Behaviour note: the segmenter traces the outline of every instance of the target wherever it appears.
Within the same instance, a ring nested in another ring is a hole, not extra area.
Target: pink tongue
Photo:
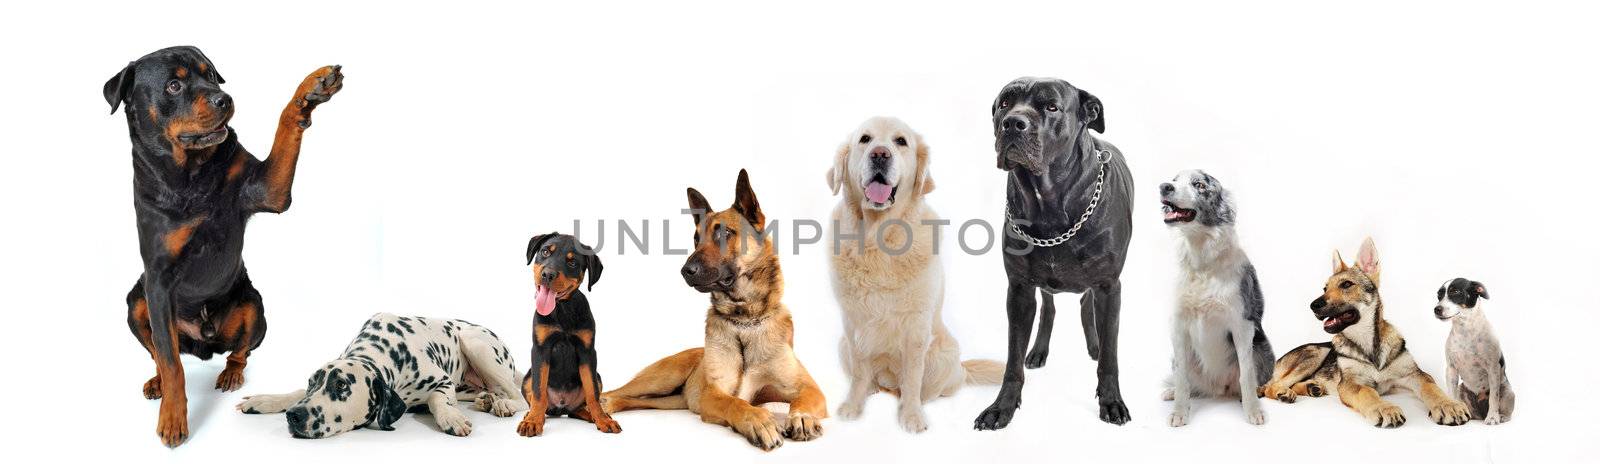
[[[1181,212],[1174,210],[1173,211],[1169,211],[1165,213],[1165,219],[1179,219],[1181,216]]]
[[[554,310],[555,304],[555,295],[548,287],[538,286],[536,292],[536,312],[540,315],[548,315]]]
[[[1339,321],[1339,317],[1331,317],[1324,321],[1324,328],[1331,328],[1335,326]]]
[[[866,195],[873,203],[887,203],[888,199],[892,192],[892,187],[886,184],[878,182],[871,182],[866,188]]]

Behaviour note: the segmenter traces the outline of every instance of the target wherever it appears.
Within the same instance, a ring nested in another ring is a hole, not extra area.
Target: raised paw
[[[143,396],[147,399],[159,399],[162,397],[161,388],[161,381],[159,376],[154,376],[143,385]]]
[[[821,423],[821,419],[811,414],[790,412],[788,418],[784,435],[788,439],[796,441],[807,441],[812,440],[821,436],[823,432]]]
[[[1449,426],[1455,426],[1464,424],[1470,420],[1470,412],[1466,405],[1458,401],[1450,400],[1446,400],[1429,408],[1429,417],[1437,424]]]
[[[921,433],[927,429],[927,425],[924,413],[920,405],[904,405],[900,408],[899,415],[899,421],[901,426],[905,431],[913,433]]]
[[[189,433],[186,414],[186,405],[178,401],[164,400],[161,405],[158,419],[157,432],[164,445],[171,447],[176,447],[182,444],[187,440]]]
[[[234,391],[240,388],[244,384],[243,366],[236,367],[230,364],[218,375],[215,386],[216,389],[225,392]]]
[[[1017,408],[1016,404],[1003,404],[998,401],[982,411],[973,424],[976,430],[996,430],[1001,429],[1007,426],[1011,420],[1014,413]]]
[[[1131,416],[1128,411],[1124,403],[1121,399],[1106,399],[1102,398],[1100,401],[1100,409],[1099,416],[1102,421],[1116,425],[1122,425],[1131,420]]]
[[[1372,420],[1375,426],[1381,428],[1396,428],[1404,425],[1406,420],[1401,409],[1393,404],[1384,404],[1379,406]]]
[[[543,431],[544,421],[544,417],[542,413],[532,412],[528,412],[518,425],[517,431],[519,435],[526,437],[533,437],[541,435]]]
[[[333,65],[321,68],[313,72],[305,78],[300,87],[298,97],[300,106],[308,110],[328,100],[342,88],[342,65]]]
[[[1035,369],[1045,366],[1049,353],[1048,348],[1043,346],[1037,346],[1028,353],[1025,359],[1025,367],[1029,369]]]
[[[748,419],[734,425],[734,430],[746,438],[749,443],[766,451],[770,451],[783,445],[783,434],[769,413],[763,410]]]
[[[443,414],[436,414],[435,419],[436,423],[444,432],[455,436],[462,437],[469,435],[472,430],[472,425],[465,415],[458,411],[452,414],[451,413]]]

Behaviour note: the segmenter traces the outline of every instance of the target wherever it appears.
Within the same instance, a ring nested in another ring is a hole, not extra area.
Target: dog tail
[[[1005,367],[1003,363],[991,360],[967,360],[960,363],[965,371],[965,383],[971,385],[997,385],[1001,383],[1004,373]]]

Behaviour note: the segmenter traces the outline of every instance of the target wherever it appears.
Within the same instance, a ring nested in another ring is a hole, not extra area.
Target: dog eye
[[[567,261],[567,265],[574,268],[578,266],[576,261],[572,259],[568,259]]]
[[[183,87],[183,83],[180,81],[175,79],[169,81],[166,85],[166,92],[170,94],[175,95],[182,91]]]
[[[895,143],[900,146],[907,146],[907,141],[905,137],[898,137],[894,139]]]
[[[859,143],[864,144],[869,143],[872,139],[873,138],[869,135],[862,135],[860,139],[859,138]]]
[[[1010,101],[1007,99],[1002,99],[999,103],[999,107],[1002,108],[1008,108],[1010,105]]]
[[[1456,289],[1452,289],[1449,293],[1453,295],[1458,295],[1461,293],[1460,290]]]
[[[1055,112],[1059,111],[1059,109],[1057,105],[1053,104],[1050,104],[1046,106],[1047,111],[1051,112]]]
[[[1203,183],[1199,182],[1195,182],[1191,184],[1195,189],[1200,190],[1205,190],[1207,186]]]
[[[1355,284],[1351,281],[1345,280],[1347,281],[1342,281],[1338,286],[1342,289],[1347,289],[1353,286]]]

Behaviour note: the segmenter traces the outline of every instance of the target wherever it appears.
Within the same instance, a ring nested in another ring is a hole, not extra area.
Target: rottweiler
[[[534,337],[530,368],[522,382],[523,395],[530,408],[517,427],[518,434],[528,437],[542,435],[546,416],[569,416],[594,423],[599,431],[618,434],[622,428],[601,407],[598,394],[602,389],[601,378],[597,370],[597,354],[595,348],[595,322],[586,297],[578,288],[586,275],[589,290],[599,280],[604,266],[595,251],[574,237],[553,233],[531,237],[526,253],[527,262],[532,266],[536,282],[536,312],[533,329]]]
[[[157,374],[145,383],[142,391],[147,399],[162,399],[156,431],[166,446],[177,447],[188,438],[185,380],[179,352],[205,359],[227,351],[227,364],[214,385],[217,390],[232,391],[241,387],[247,358],[261,343],[267,330],[262,299],[247,275],[241,254],[247,220],[256,212],[282,213],[289,207],[291,187],[304,131],[310,126],[312,111],[343,87],[340,66],[321,67],[302,80],[280,118],[268,159],[260,161],[243,148],[229,122],[235,110],[232,98],[219,87],[225,82],[214,64],[195,46],[164,48],[133,61],[103,84],[103,92],[113,114],[124,105],[132,148],[135,208],[143,272],[126,297],[129,328],[155,361]]]

